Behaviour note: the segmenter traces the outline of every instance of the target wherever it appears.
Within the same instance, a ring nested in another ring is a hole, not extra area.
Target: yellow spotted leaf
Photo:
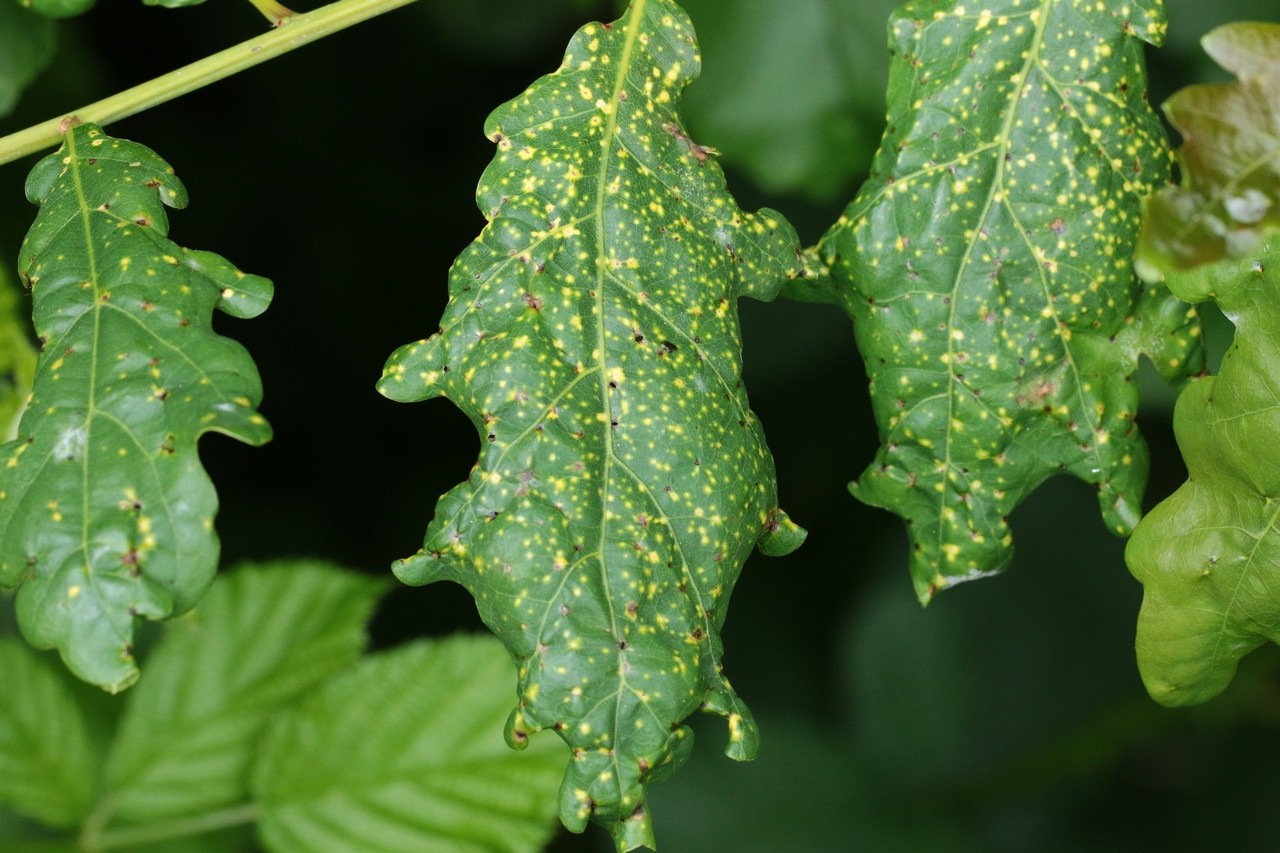
[[[137,621],[168,618],[191,608],[212,581],[220,548],[212,525],[218,500],[195,449],[202,433],[215,430],[256,445],[268,440],[271,430],[255,409],[262,392],[253,360],[239,344],[212,331],[214,308],[242,318],[264,311],[272,293],[270,281],[240,273],[217,255],[184,249],[169,240],[166,206],[184,207],[186,191],[163,160],[142,145],[109,137],[90,123],[69,130],[61,148],[36,164],[27,181],[27,196],[41,208],[23,244],[19,267],[32,296],[35,328],[42,344],[30,399],[15,440],[0,447],[0,587],[21,587],[16,601],[20,627],[33,646],[57,648],[72,672],[113,692],[129,686],[139,675],[131,647]]]
[[[926,603],[938,589],[1005,569],[1013,552],[1007,516],[1042,480],[1069,472],[1095,486],[1108,529],[1126,535],[1138,520],[1148,465],[1146,448],[1134,423],[1139,393],[1132,377],[1142,351],[1172,380],[1201,370],[1195,315],[1158,286],[1144,291],[1131,270],[1142,198],[1167,178],[1171,159],[1162,129],[1146,101],[1142,42],[1158,43],[1165,28],[1160,0],[996,0],[981,4],[916,0],[901,7],[891,20],[890,122],[867,184],[821,243],[866,363],[883,446],[852,489],[862,501],[894,511],[907,521],[912,544],[911,571],[918,596]]]
[[[438,333],[393,353],[379,387],[388,397],[408,401],[446,395],[470,417],[480,433],[482,452],[469,480],[442,497],[420,553],[395,569],[410,584],[449,578],[469,588],[485,621],[505,643],[519,669],[518,703],[508,725],[508,740],[518,747],[539,729],[553,728],[573,749],[562,790],[561,818],[575,832],[593,819],[608,827],[623,850],[654,843],[644,786],[687,756],[692,736],[682,721],[699,708],[727,717],[731,757],[752,758],[758,737],[751,715],[722,674],[721,627],[740,567],[757,544],[770,555],[791,551],[804,536],[778,508],[772,459],[742,385],[737,298],[771,299],[802,266],[796,233],[776,212],[744,213],[728,193],[713,151],[690,138],[677,111],[682,91],[699,71],[699,54],[687,15],[669,0],[635,0],[619,21],[583,27],[572,40],[561,67],[494,112],[485,127],[498,152],[479,183],[478,203],[490,222],[449,273],[450,299]]]

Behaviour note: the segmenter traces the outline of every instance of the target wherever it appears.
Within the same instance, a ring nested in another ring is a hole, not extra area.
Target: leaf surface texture
[[[61,149],[37,163],[27,181],[27,196],[42,207],[21,249],[20,270],[33,295],[34,326],[43,344],[31,399],[16,440],[0,448],[0,586],[20,586],[17,615],[24,634],[37,648],[57,647],[73,673],[113,691],[123,689],[138,677],[131,646],[137,619],[164,619],[190,608],[212,580],[219,549],[213,523],[218,499],[196,453],[196,439],[213,430],[253,444],[266,442],[271,430],[255,408],[262,394],[256,367],[242,346],[212,331],[214,307],[243,318],[263,311],[272,295],[270,281],[241,273],[215,254],[183,249],[169,240],[165,206],[185,206],[187,194],[169,166],[146,147],[109,137],[92,124],[69,130]]]
[[[478,202],[490,223],[450,271],[450,300],[438,333],[393,353],[379,387],[388,397],[408,401],[446,395],[473,420],[481,436],[482,454],[469,480],[442,497],[420,553],[397,567],[408,583],[453,579],[470,589],[485,620],[519,664],[519,699],[507,735],[518,746],[539,729],[554,728],[574,750],[562,789],[561,818],[579,832],[592,816],[610,829],[624,850],[653,842],[643,786],[686,755],[692,740],[682,721],[700,707],[728,718],[731,756],[753,756],[758,738],[751,716],[722,674],[720,628],[741,566],[757,542],[767,554],[786,553],[804,536],[778,508],[772,459],[742,386],[737,297],[771,298],[800,267],[798,237],[775,212],[743,213],[727,192],[713,153],[690,138],[677,113],[681,90],[699,71],[699,56],[688,16],[668,0],[635,0],[620,21],[586,26],[573,38],[561,68],[491,114],[485,131],[499,151],[479,183]]]
[[[440,641],[422,641],[362,660],[353,670],[334,678],[301,704],[279,716],[264,739],[253,777],[254,798],[262,807],[259,834],[268,849],[285,853],[323,853],[376,848],[381,853],[451,853],[458,851],[517,853],[541,850],[554,831],[554,805],[564,748],[555,740],[541,740],[525,752],[513,753],[497,731],[510,703],[510,658],[492,637],[457,637]]]
[[[0,691],[0,803],[51,826],[73,826],[87,815],[93,802],[101,758],[91,741],[85,716],[56,666],[15,637],[0,637],[0,669],[5,685]]]
[[[926,603],[938,589],[1004,569],[1013,555],[1007,516],[1044,478],[1068,472],[1094,485],[1108,529],[1126,535],[1138,520],[1147,471],[1147,452],[1133,421],[1139,397],[1132,375],[1144,350],[1168,379],[1194,374],[1202,364],[1194,316],[1157,286],[1143,292],[1131,269],[1142,198],[1168,174],[1169,154],[1160,125],[1146,103],[1142,42],[1158,43],[1165,27],[1159,2],[1099,3],[1088,0],[1007,0],[977,6],[925,0],[907,3],[892,17],[889,122],[870,180],[822,242],[867,366],[883,446],[852,489],[859,499],[905,518],[912,543],[911,571],[918,596]]]
[[[248,797],[248,768],[266,722],[330,677],[355,661],[365,646],[365,626],[384,584],[315,560],[243,566],[223,576],[193,611],[166,625],[163,637],[146,660],[146,675],[131,693],[103,773],[113,815],[124,821],[144,822],[200,813],[237,804]]]

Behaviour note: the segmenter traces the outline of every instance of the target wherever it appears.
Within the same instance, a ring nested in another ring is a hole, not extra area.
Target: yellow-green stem
[[[321,38],[410,3],[415,0],[340,0],[313,11],[292,16],[286,25],[130,89],[0,139],[0,165],[57,145],[66,127],[75,120],[104,124],[121,119],[166,102]]]
[[[249,0],[275,27],[280,26],[298,14],[274,0]]]

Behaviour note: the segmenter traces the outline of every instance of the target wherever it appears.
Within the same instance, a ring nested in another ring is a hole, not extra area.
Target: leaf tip
[[[780,508],[774,507],[768,514],[761,534],[757,542],[760,552],[768,556],[783,556],[797,550],[807,537],[807,531],[796,524]]]

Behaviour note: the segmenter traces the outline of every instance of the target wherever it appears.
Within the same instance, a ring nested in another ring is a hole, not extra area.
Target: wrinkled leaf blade
[[[406,582],[454,579],[469,588],[485,621],[519,662],[520,692],[507,737],[517,745],[538,729],[555,728],[575,750],[562,791],[561,818],[577,832],[594,816],[627,850],[653,841],[643,788],[652,776],[680,762],[692,744],[681,722],[700,707],[728,718],[731,757],[750,758],[758,738],[749,713],[722,674],[720,629],[740,567],[757,542],[766,554],[787,553],[804,535],[778,508],[772,458],[742,388],[737,297],[772,298],[801,262],[796,232],[775,212],[743,213],[728,193],[713,154],[690,138],[677,111],[681,90],[698,73],[699,59],[689,18],[669,0],[635,0],[620,21],[586,26],[573,38],[561,68],[492,114],[485,129],[499,152],[482,177],[477,200],[490,223],[450,271],[450,302],[437,334],[394,352],[378,388],[391,398],[408,401],[444,395],[460,406],[481,432],[483,453],[469,480],[442,497],[420,553],[396,568]]]
[[[83,711],[77,703],[64,676],[49,661],[16,638],[0,636],[0,672],[4,686],[0,690],[0,803],[52,827],[73,827],[86,817],[96,799],[101,758],[93,745]]]
[[[38,648],[56,647],[76,675],[113,691],[125,688],[138,676],[131,648],[136,620],[168,618],[189,608],[207,588],[217,563],[218,541],[212,526],[218,499],[196,453],[196,439],[206,431],[218,431],[255,445],[267,441],[271,430],[255,409],[262,392],[255,365],[240,345],[211,331],[212,309],[249,317],[269,301],[271,282],[240,273],[216,255],[185,250],[168,240],[165,205],[184,206],[185,191],[165,162],[141,145],[108,137],[97,127],[83,124],[67,133],[62,149],[37,163],[27,182],[28,197],[42,207],[23,245],[19,267],[33,294],[35,329],[43,343],[30,406],[22,419],[19,438],[0,448],[0,586],[20,586],[17,611],[24,635]]]
[[[1141,198],[1168,174],[1169,156],[1162,129],[1146,103],[1142,41],[1158,42],[1164,25],[1159,3],[997,2],[978,7],[922,0],[905,4],[890,22],[894,45],[888,98],[890,121],[869,181],[822,242],[868,369],[883,446],[852,490],[864,502],[894,511],[907,521],[912,542],[911,571],[918,596],[926,603],[938,589],[1005,569],[1013,553],[1007,516],[1044,478],[1067,472],[1095,485],[1108,529],[1126,535],[1138,519],[1147,470],[1147,452],[1134,423],[1138,389],[1131,379],[1144,346],[1167,378],[1194,374],[1202,366],[1195,317],[1159,287],[1143,295],[1131,269]]]
[[[539,851],[553,833],[557,791],[565,748],[549,735],[535,740],[527,751],[513,753],[499,733],[513,695],[509,655],[490,637],[457,637],[446,640],[420,642],[364,659],[355,669],[331,680],[321,690],[273,724],[263,744],[253,775],[254,798],[261,804],[260,837],[270,850],[292,853],[357,850],[414,853],[469,851]]]
[[[259,734],[268,720],[357,658],[366,643],[365,626],[385,584],[320,561],[297,561],[244,566],[218,579],[196,609],[165,626],[163,637],[148,657],[144,677],[132,693],[104,771],[114,816],[127,821],[160,820],[233,806],[247,798],[248,768]]]
[[[1178,155],[1183,177],[1180,185],[1164,188],[1149,200],[1140,245],[1139,258],[1142,274],[1153,279],[1169,269],[1186,269],[1225,258],[1239,259],[1255,252],[1266,233],[1280,227],[1280,29],[1280,23],[1236,23],[1218,27],[1203,38],[1204,48],[1226,69],[1240,78],[1231,84],[1190,86],[1179,91],[1164,104],[1167,116],[1184,139]]]

